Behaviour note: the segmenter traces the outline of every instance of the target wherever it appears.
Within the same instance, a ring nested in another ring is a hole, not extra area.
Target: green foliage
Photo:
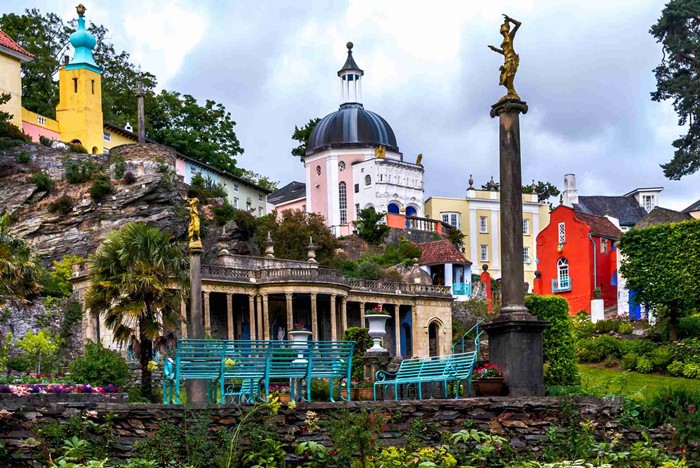
[[[210,178],[202,176],[201,173],[197,173],[192,177],[187,194],[188,198],[198,198],[200,202],[204,205],[209,203],[211,198],[222,198],[226,199],[227,193],[224,187],[223,183],[217,183]]]
[[[62,340],[66,340],[71,334],[72,327],[82,319],[82,307],[80,303],[76,301],[70,301],[66,304],[60,328],[59,336]]]
[[[104,175],[100,175],[95,178],[92,185],[89,190],[90,195],[93,201],[97,202],[101,202],[107,195],[112,194],[114,190],[110,180],[108,176]]]
[[[72,378],[76,381],[96,386],[114,385],[123,386],[127,381],[129,377],[129,368],[124,358],[114,351],[104,348],[101,343],[94,343],[90,341],[85,345],[85,354],[73,360],[69,365]]]
[[[398,244],[388,244],[385,248],[384,254],[380,260],[382,266],[392,266],[403,262],[407,260],[410,261],[415,258],[420,258],[421,254],[421,250],[415,244],[404,237],[401,236]]]
[[[683,370],[685,365],[682,361],[674,361],[668,365],[667,370],[670,375],[675,376],[680,376],[683,374]]]
[[[104,317],[105,325],[112,330],[115,339],[123,343],[137,335],[140,343],[140,360],[142,376],[142,389],[144,397],[151,398],[151,374],[147,364],[153,357],[152,340],[160,336],[163,328],[174,328],[178,325],[181,297],[187,290],[187,259],[181,246],[174,241],[171,235],[142,223],[130,223],[119,229],[111,232],[89,259],[90,283],[85,299],[86,308]]]
[[[233,220],[235,215],[235,208],[225,199],[224,203],[220,206],[215,207],[213,211],[216,223],[222,226],[227,222]]]
[[[331,439],[335,446],[335,453],[332,460],[339,466],[351,466],[355,460],[360,460],[362,466],[366,466],[366,462],[377,453],[377,439],[386,420],[380,413],[364,409],[350,414],[347,410],[337,413],[329,423],[328,427]]]
[[[652,351],[649,356],[653,364],[656,369],[665,370],[668,365],[673,361],[674,357],[674,345],[665,345],[657,348]]]
[[[641,373],[649,373],[653,371],[654,365],[651,359],[645,356],[640,356],[637,361],[636,370]]]
[[[360,380],[364,377],[364,368],[362,358],[367,350],[372,346],[373,342],[368,332],[368,329],[359,327],[350,327],[344,332],[342,340],[355,341],[355,346],[353,354],[352,369],[352,378]]]
[[[645,416],[650,427],[656,427],[667,423],[673,432],[673,436],[671,440],[671,449],[684,451],[690,466],[696,466],[700,461],[700,410],[700,390],[690,390],[685,387],[666,387],[651,396],[646,402]]]
[[[637,367],[638,355],[635,353],[628,353],[623,356],[621,361],[621,365],[624,370],[633,370]]]
[[[27,372],[31,371],[33,364],[31,357],[25,354],[20,354],[12,357],[8,357],[6,363],[6,368],[19,372]]]
[[[314,118],[309,120],[309,122],[300,128],[295,125],[295,129],[291,138],[299,143],[297,147],[293,148],[291,152],[292,155],[298,157],[302,160],[306,153],[308,140],[313,130],[320,121],[320,118]]]
[[[549,322],[549,326],[543,331],[543,344],[545,368],[545,385],[579,385],[580,379],[576,365],[576,356],[571,318],[569,316],[567,303],[562,297],[533,295],[526,298],[525,304],[529,311],[541,320]]]
[[[449,232],[448,239],[458,250],[462,251],[464,244],[464,240],[465,236],[460,229],[452,228]]]
[[[264,252],[264,243],[269,231],[274,242],[275,257],[297,260],[307,260],[307,248],[311,237],[316,248],[316,260],[323,265],[332,265],[336,256],[336,250],[339,246],[338,241],[325,224],[323,216],[316,213],[306,213],[299,210],[287,210],[282,213],[281,218],[278,222],[274,213],[258,218],[257,241],[259,249]]]
[[[88,150],[80,143],[67,142],[66,144],[67,144],[71,152],[75,153],[84,154],[89,154]]]
[[[34,258],[28,245],[24,240],[9,234],[9,214],[0,216],[0,295],[11,296],[22,298],[32,297],[39,289],[38,281],[41,268],[39,264]]]
[[[687,378],[700,378],[700,363],[693,363],[689,362],[684,364],[683,371],[683,376]]]
[[[679,320],[678,327],[678,338],[700,338],[700,315],[694,315],[692,316],[684,317]]]
[[[37,190],[50,192],[53,188],[55,186],[55,182],[47,173],[42,171],[43,172],[38,172],[32,175],[31,182],[37,186]]]
[[[657,90],[651,93],[651,99],[658,102],[671,100],[678,117],[678,124],[687,129],[687,133],[681,136],[673,142],[674,155],[670,162],[661,166],[666,177],[677,180],[686,175],[692,174],[700,168],[700,124],[694,117],[700,112],[700,95],[695,84],[700,78],[697,71],[700,64],[700,59],[697,55],[698,28],[700,28],[697,3],[693,0],[671,0],[666,4],[657,23],[651,27],[650,33],[663,46],[663,60],[654,70],[657,82]]]
[[[100,173],[101,168],[90,160],[83,158],[71,159],[64,163],[64,179],[71,184],[85,183],[93,179],[96,175]]]
[[[46,296],[59,297],[69,297],[72,293],[72,287],[70,280],[72,274],[73,266],[84,262],[85,258],[75,255],[66,255],[59,261],[53,261],[53,268],[47,272],[42,280],[42,294]]]
[[[353,222],[358,236],[373,245],[378,245],[385,235],[389,230],[389,227],[385,224],[381,223],[382,219],[386,216],[386,212],[378,212],[372,207],[369,208],[361,209],[357,216],[357,220]]]
[[[27,152],[24,151],[19,153],[18,158],[17,158],[19,163],[24,164],[28,164],[31,160],[31,155]]]
[[[73,200],[68,194],[64,194],[52,202],[49,206],[49,212],[54,213],[58,213],[65,216],[72,211],[73,207]]]
[[[124,184],[129,185],[130,185],[136,182],[136,177],[131,171],[127,171],[124,175],[123,180]]]
[[[664,224],[641,229],[633,229],[623,235],[620,241],[620,250],[624,252],[620,269],[620,274],[626,278],[628,290],[636,291],[635,300],[656,309],[660,320],[668,322],[671,342],[677,339],[676,326],[680,317],[685,315],[700,303],[700,290],[697,286],[697,279],[700,275],[700,220],[694,220],[680,223]]]
[[[114,178],[118,180],[123,178],[125,174],[125,163],[124,158],[120,156],[112,159],[111,163],[113,164],[114,168]]]
[[[620,340],[611,336],[603,335],[598,337],[581,340],[577,343],[577,353],[579,362],[602,362],[606,357],[611,356],[618,358],[622,356]]]
[[[7,112],[3,111],[0,111],[0,149],[13,147],[26,142],[30,142],[32,139],[19,128],[9,121],[13,116]],[[6,104],[11,98],[11,93],[0,93],[0,106]]]
[[[365,259],[358,262],[356,267],[352,276],[362,279],[376,280],[380,278],[382,274],[382,270],[381,266],[372,259]]]
[[[41,145],[48,147],[52,147],[52,146],[54,142],[55,141],[50,138],[46,137],[42,135],[39,136],[39,141]]]
[[[41,330],[35,334],[31,331],[28,331],[24,337],[16,343],[18,347],[36,360],[36,372],[41,374],[41,362],[42,358],[49,359],[53,357],[58,351],[58,347],[52,338],[48,330]]]
[[[242,169],[242,167],[237,175],[241,178],[251,183],[271,192],[277,191],[279,187],[279,182],[271,180],[269,177],[260,174],[250,170]]]

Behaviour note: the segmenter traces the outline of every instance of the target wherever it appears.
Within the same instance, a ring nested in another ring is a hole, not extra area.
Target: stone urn
[[[368,333],[373,340],[374,343],[372,347],[367,350],[368,353],[377,352],[385,353],[386,349],[382,347],[380,343],[382,339],[386,334],[386,322],[391,316],[387,314],[368,314],[364,317],[367,319],[369,326],[369,331]]]
[[[298,351],[298,357],[292,362],[297,363],[306,363],[307,361],[304,357],[304,353],[308,348],[308,344],[309,337],[313,334],[309,331],[301,330],[287,332],[292,342],[291,347]]]

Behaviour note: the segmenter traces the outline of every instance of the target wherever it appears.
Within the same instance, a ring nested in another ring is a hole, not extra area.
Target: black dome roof
[[[310,135],[307,145],[306,156],[333,148],[362,148],[383,146],[388,150],[395,152],[399,151],[395,135],[389,124],[379,115],[367,110],[360,103],[346,103],[341,105],[339,110],[326,116],[319,122]]]

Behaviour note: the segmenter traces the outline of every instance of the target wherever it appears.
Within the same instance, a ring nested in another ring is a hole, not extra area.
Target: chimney
[[[571,208],[573,208],[573,205],[579,202],[577,193],[576,186],[575,174],[566,174],[564,178],[564,188],[562,200],[562,204]]]

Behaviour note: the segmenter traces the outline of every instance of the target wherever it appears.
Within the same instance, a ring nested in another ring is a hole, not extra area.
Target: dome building
[[[393,129],[383,117],[364,108],[362,101],[362,79],[364,72],[355,62],[352,53],[353,43],[348,43],[347,61],[338,72],[341,84],[341,104],[338,110],[324,117],[313,130],[307,143],[307,150],[304,160],[306,180],[306,211],[324,214],[327,224],[336,235],[347,235],[353,232],[353,223],[361,209],[372,207],[379,211],[417,216],[423,216],[423,167],[419,164],[404,162]]]

